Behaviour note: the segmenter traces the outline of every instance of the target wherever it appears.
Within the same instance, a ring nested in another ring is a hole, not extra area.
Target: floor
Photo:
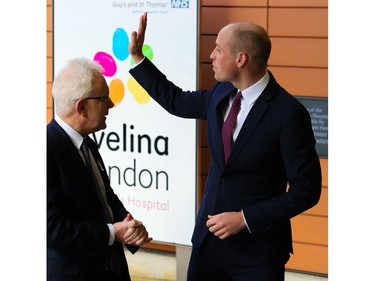
[[[304,274],[293,272],[286,272],[285,277],[285,281],[328,281],[328,278],[326,277],[316,276],[312,275]]]
[[[140,249],[137,253],[133,255],[126,251],[125,252],[127,259],[132,280],[133,281],[176,281],[178,274],[176,271],[176,259],[175,254],[152,251]],[[285,275],[285,281],[328,281],[327,277],[318,276],[309,274],[304,274],[296,272],[287,271]],[[180,279],[184,279],[184,277],[180,277]]]
[[[322,277],[304,274],[291,272],[286,272],[285,279],[285,281],[328,281],[328,278],[326,277]],[[132,279],[132,281],[149,281],[154,280],[156,279],[146,277],[141,277],[133,276]],[[168,281],[171,279],[157,279],[159,281]]]

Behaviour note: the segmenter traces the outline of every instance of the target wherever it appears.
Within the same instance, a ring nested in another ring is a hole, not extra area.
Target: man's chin
[[[107,127],[106,123],[104,123],[99,127],[98,131],[106,129]]]
[[[216,72],[214,72],[214,77],[216,81],[221,82],[226,82],[227,80],[222,78],[224,77]]]

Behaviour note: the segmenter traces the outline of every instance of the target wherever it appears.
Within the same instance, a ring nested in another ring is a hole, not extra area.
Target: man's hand
[[[128,47],[129,52],[133,59],[135,63],[136,64],[140,62],[144,57],[143,52],[142,54],[142,49],[145,37],[145,33],[147,24],[147,12],[145,12],[140,18],[138,30],[138,32],[134,31],[132,32],[131,36],[131,40]]]
[[[148,243],[153,239],[148,236],[148,232],[142,222],[134,219],[129,213],[126,218],[121,222],[114,223],[115,235],[115,240],[127,244],[135,246],[140,246],[144,244]]]
[[[208,219],[206,224],[209,229],[209,231],[219,238],[224,239],[236,234],[240,232],[246,225],[243,217],[242,212],[225,212],[220,214],[214,215],[208,215]]]

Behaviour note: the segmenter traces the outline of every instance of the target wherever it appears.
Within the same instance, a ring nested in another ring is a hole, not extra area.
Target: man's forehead
[[[232,30],[226,29],[228,28],[222,28],[224,29],[220,30],[217,36],[216,41],[216,45],[221,46],[226,45],[229,40],[230,39]]]

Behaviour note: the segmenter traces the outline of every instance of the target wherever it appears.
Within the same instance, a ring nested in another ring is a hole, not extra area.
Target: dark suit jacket
[[[64,276],[57,280],[72,280],[72,278],[79,278],[73,280],[95,280],[96,271],[103,268],[110,246],[108,246],[109,238],[109,229],[103,218],[99,199],[97,195],[93,181],[79,153],[70,138],[54,119],[47,126],[47,267],[48,277],[59,275]],[[101,173],[106,189],[108,202],[113,212],[115,222],[124,220],[128,212],[114,193],[110,185],[105,169]],[[112,247],[117,247],[124,265],[124,280],[130,280],[127,266],[121,243],[115,242]],[[89,138],[88,144],[95,160],[105,167],[103,161],[93,140]],[[134,253],[138,247],[127,247]]]
[[[321,174],[320,163],[315,148],[315,140],[312,129],[310,116],[305,107],[278,84],[270,72],[270,80],[267,86],[253,106],[232,148],[232,152],[226,164],[224,160],[223,145],[221,138],[221,130],[223,121],[222,110],[228,103],[230,94],[237,91],[231,83],[218,83],[208,91],[184,91],[171,82],[146,58],[141,64],[130,70],[131,74],[148,93],[163,107],[172,114],[180,117],[206,119],[208,142],[211,154],[211,159],[208,176],[192,239],[193,247],[199,247],[203,242],[208,232],[206,224],[208,214],[216,214],[224,212],[243,210],[250,232],[246,228],[238,234],[221,241],[228,254],[228,259],[234,262],[258,265],[281,264],[286,263],[292,250],[292,241],[290,219],[315,205],[319,201],[321,190]]]

